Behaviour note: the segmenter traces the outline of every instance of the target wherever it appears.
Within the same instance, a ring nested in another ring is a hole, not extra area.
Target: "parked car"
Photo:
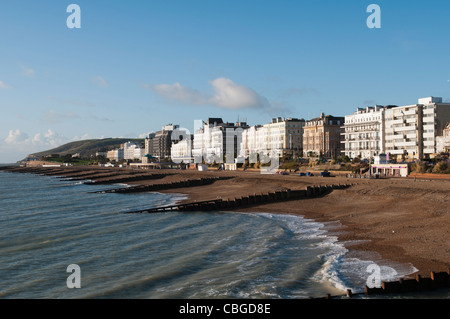
[[[308,173],[307,171],[306,176],[314,176],[314,174],[309,172]]]
[[[298,174],[300,175],[298,176],[306,176],[306,174],[302,172]]]
[[[330,177],[331,176],[330,172],[326,171],[324,171],[320,173],[320,176],[323,177]]]

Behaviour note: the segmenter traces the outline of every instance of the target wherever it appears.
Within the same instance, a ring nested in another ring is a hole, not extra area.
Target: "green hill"
[[[70,154],[71,155],[79,153],[81,158],[89,158],[93,155],[94,156],[97,151],[106,151],[121,147],[120,145],[129,141],[141,144],[143,145],[144,139],[117,138],[107,138],[105,139],[98,139],[86,140],[71,142],[55,148],[46,151],[30,154],[36,156],[40,157],[44,157],[53,154],[57,154],[61,156]]]

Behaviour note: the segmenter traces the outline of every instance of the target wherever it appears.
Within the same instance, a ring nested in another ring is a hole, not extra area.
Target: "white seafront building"
[[[438,97],[429,97],[418,100],[418,104],[396,107],[385,110],[385,139],[384,144],[385,148],[384,152],[399,158],[421,159],[437,153],[437,137],[443,135],[445,126],[450,119],[450,103],[442,103],[442,98]]]
[[[171,160],[175,163],[189,163],[193,162],[192,150],[193,148],[193,135],[189,134],[190,135],[187,135],[181,140],[173,143],[171,147]]]
[[[123,149],[115,149],[107,152],[106,158],[107,158],[111,161],[119,161],[124,159],[124,153]]]
[[[145,154],[145,148],[140,147],[136,144],[132,142],[127,142],[122,145],[123,153],[123,158],[126,160],[141,160],[142,158]]]
[[[388,154],[390,159],[400,160],[405,159],[420,159],[431,156],[441,151],[442,138],[446,124],[450,121],[450,103],[443,103],[441,97],[429,97],[419,99],[417,104],[402,106],[378,106],[363,108],[358,108],[354,114],[345,117],[344,134],[344,149],[343,154],[353,158],[358,157],[369,159],[380,154]]]
[[[229,123],[224,123],[221,118],[210,118],[205,122],[204,122],[202,127],[198,129],[194,132],[194,138],[192,154],[194,158],[194,163],[202,163],[203,161],[207,163],[235,163],[238,158],[239,154],[242,137],[242,134],[248,126],[245,122]]]
[[[251,163],[258,161],[257,160],[257,154],[263,150],[268,150],[267,143],[267,129],[261,125],[256,125],[248,128],[244,130],[242,134],[242,138],[239,155],[240,161],[244,161],[248,157]]]
[[[440,153],[446,152],[450,152],[450,122],[448,123],[447,123],[446,127],[443,131],[443,135],[441,136],[436,137],[436,142],[437,152]]]
[[[357,111],[350,115],[345,116],[345,122],[343,128],[344,132],[340,134],[344,136],[343,142],[344,146],[343,155],[353,158],[359,157],[363,159],[369,159],[375,157],[383,152],[384,124],[384,107],[377,105],[364,108],[357,108]]]
[[[303,128],[305,125],[305,119],[289,118],[279,118],[273,118],[271,123],[263,125],[267,132],[267,140],[268,150],[271,151],[276,152],[278,156],[282,156],[287,153],[294,155],[301,156],[303,149]]]
[[[245,129],[242,135],[242,142],[240,148],[240,157],[243,158],[252,157],[264,152],[273,156],[282,156],[287,153],[298,156],[302,154],[303,142],[303,128],[305,124],[305,119],[287,118],[277,117],[272,119],[271,123],[260,125],[256,125]]]

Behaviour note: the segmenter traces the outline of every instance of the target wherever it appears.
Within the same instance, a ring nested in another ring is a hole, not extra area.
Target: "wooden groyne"
[[[127,176],[102,180],[87,181],[83,184],[90,185],[96,185],[109,184],[124,183],[137,181],[148,180],[156,179],[160,179],[173,174],[143,174],[145,175]]]
[[[346,189],[352,185],[347,184],[342,185],[307,186],[305,190],[294,190],[288,189],[280,191],[271,192],[264,194],[259,194],[237,197],[233,199],[217,199],[179,204],[175,205],[152,208],[127,212],[128,213],[156,213],[174,211],[204,211],[227,210],[231,210],[263,204],[294,200],[298,200],[319,197],[323,196],[330,193],[335,189]]]
[[[147,185],[141,185],[130,187],[114,189],[110,189],[106,190],[93,192],[94,193],[127,193],[148,192],[164,190],[177,188],[190,187],[202,186],[209,185],[219,180],[223,180],[233,178],[231,177],[213,177],[209,178],[192,179],[176,182],[172,182],[168,183]]]
[[[63,176],[67,174],[78,173],[86,173],[86,169],[80,169],[68,167],[42,168],[44,167],[21,167],[16,166],[12,167],[8,167],[2,168],[5,170],[16,173],[29,173],[38,175],[53,176]]]
[[[12,170],[18,166],[0,166],[0,171],[5,170],[9,171]]]
[[[167,176],[173,175],[173,173],[161,173],[157,174],[153,173],[149,174],[149,173],[136,172],[127,170],[119,170],[112,172],[107,170],[93,169],[88,170],[69,167],[59,168],[26,167],[12,167],[4,169],[14,172],[25,173],[30,173],[40,175],[61,177],[62,180],[74,180],[72,181],[87,180],[83,184],[92,185],[112,184],[148,180],[161,179]]]
[[[443,288],[450,288],[450,267],[447,272],[431,272],[431,277],[422,277],[421,275],[417,275],[415,279],[406,279],[402,278],[397,281],[382,282],[381,287],[377,288],[370,288],[365,285],[365,295],[374,295],[393,294],[413,292],[423,292],[432,291]]]
[[[411,279],[401,278],[396,281],[386,281],[381,283],[381,287],[370,288],[366,285],[363,293],[353,293],[351,289],[347,289],[346,295],[331,296],[330,293],[321,298],[310,298],[313,299],[341,299],[346,297],[350,298],[355,297],[373,296],[374,297],[381,296],[398,295],[412,293],[430,292],[442,289],[450,289],[450,268],[448,268],[447,272],[436,272],[432,271],[430,277],[422,277],[421,275],[417,275],[415,279]]]
[[[109,178],[123,175],[124,174],[116,173],[96,172],[94,173],[87,174],[81,175],[69,175],[65,174],[61,179],[61,180],[66,181],[79,181],[91,179],[98,179]]]

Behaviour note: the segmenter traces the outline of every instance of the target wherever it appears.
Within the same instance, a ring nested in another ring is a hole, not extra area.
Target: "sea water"
[[[81,181],[72,181],[54,177],[0,171],[0,298],[286,298],[302,298],[344,294],[347,288],[361,293],[369,275],[367,268],[373,261],[347,257],[347,248],[326,230],[326,225],[297,216],[265,213],[213,212],[169,212],[153,214],[126,214],[130,211],[173,204],[184,196],[155,193],[119,194],[93,192],[125,185],[86,185]],[[80,267],[80,289],[68,289],[66,280],[71,274],[66,268],[74,263]],[[388,267],[386,274],[394,279],[415,269],[396,270]]]

